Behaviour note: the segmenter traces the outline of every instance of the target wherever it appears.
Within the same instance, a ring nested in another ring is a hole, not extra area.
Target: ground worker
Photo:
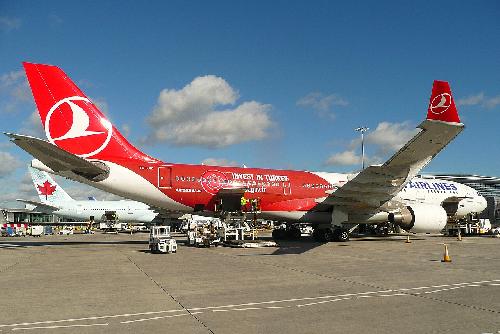
[[[246,207],[247,201],[245,197],[243,195],[241,198],[241,211],[246,211]]]

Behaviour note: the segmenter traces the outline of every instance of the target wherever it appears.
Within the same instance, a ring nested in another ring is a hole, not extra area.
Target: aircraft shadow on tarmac
[[[281,241],[277,242],[279,248],[275,252],[271,254],[264,254],[267,255],[276,255],[297,254],[301,254],[308,251],[326,244],[325,242],[319,242],[315,241],[311,238],[303,238],[302,240],[296,241]],[[348,247],[350,243],[361,242],[403,242],[402,235],[395,236],[381,235],[372,235],[368,236],[354,236],[350,241],[346,242],[333,242],[333,244],[338,247]],[[425,240],[424,238],[415,236],[414,235],[410,237],[412,241]]]

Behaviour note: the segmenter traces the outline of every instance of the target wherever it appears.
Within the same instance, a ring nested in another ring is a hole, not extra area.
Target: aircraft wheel
[[[345,229],[337,228],[339,229],[335,229],[333,238],[334,238],[335,241],[344,242],[349,241],[349,232]]]
[[[334,234],[332,229],[330,228],[316,228],[313,233],[313,236],[316,241],[323,242],[329,242],[334,240]]]
[[[326,228],[324,229],[323,230],[323,240],[327,242],[333,241],[335,237],[335,235],[332,229],[330,228]]]

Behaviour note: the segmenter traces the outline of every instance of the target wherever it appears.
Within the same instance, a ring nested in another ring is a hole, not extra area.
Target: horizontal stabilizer
[[[70,171],[93,181],[100,181],[105,179],[108,175],[109,171],[104,164],[100,165],[92,162],[68,152],[44,140],[29,136],[15,134],[5,133],[11,140],[15,144],[27,152],[57,173],[66,171]]]
[[[59,208],[58,207],[47,204],[42,203],[40,202],[29,200],[20,199],[16,199],[16,201],[17,201],[35,206],[36,206],[36,210],[37,209],[50,212],[59,210]]]

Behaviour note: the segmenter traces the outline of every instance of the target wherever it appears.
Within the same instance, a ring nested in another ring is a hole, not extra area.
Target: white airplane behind
[[[19,201],[35,207],[37,211],[53,214],[62,217],[66,217],[78,221],[84,221],[93,220],[97,222],[101,221],[106,212],[116,212],[118,218],[121,222],[125,222],[133,224],[141,224],[150,223],[158,214],[150,209],[148,205],[140,202],[125,200],[104,201],[90,200],[75,200],[64,191],[53,179],[48,173],[29,167],[28,167],[36,190],[39,196],[41,202],[19,199]]]

